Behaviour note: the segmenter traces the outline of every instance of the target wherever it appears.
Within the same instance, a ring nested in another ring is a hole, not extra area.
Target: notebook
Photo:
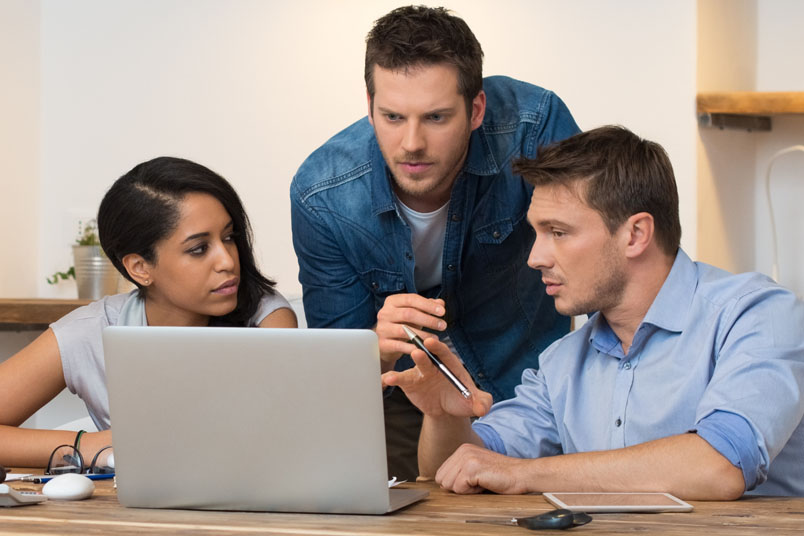
[[[119,502],[130,507],[327,513],[383,514],[426,497],[426,490],[388,489],[379,353],[376,335],[371,330],[340,330],[175,327],[107,327],[103,335]]]

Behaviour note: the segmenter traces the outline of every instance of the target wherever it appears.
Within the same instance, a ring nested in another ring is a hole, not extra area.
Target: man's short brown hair
[[[514,172],[535,186],[559,184],[566,186],[583,185],[578,191],[588,205],[600,213],[610,233],[614,233],[631,215],[645,211],[654,217],[656,242],[666,254],[675,255],[680,244],[681,230],[678,207],[678,192],[671,163],[664,149],[658,144],[641,138],[622,126],[606,126],[578,134],[541,150],[535,159],[521,158],[514,163]]]
[[[466,23],[443,7],[407,6],[398,8],[377,20],[367,37],[364,75],[367,89],[373,103],[375,91],[373,75],[375,65],[385,69],[396,71],[438,64],[448,64],[454,66],[458,73],[458,91],[464,98],[470,115],[472,102],[482,89],[482,69],[483,53],[479,43]]]

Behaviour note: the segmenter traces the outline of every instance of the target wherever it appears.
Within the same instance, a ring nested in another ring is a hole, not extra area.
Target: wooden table
[[[334,536],[404,534],[449,536],[536,534],[520,527],[465,522],[470,519],[492,520],[531,515],[554,509],[541,495],[509,496],[489,494],[462,496],[443,491],[431,483],[403,484],[430,490],[428,498],[401,511],[384,516],[328,515],[133,509],[119,506],[111,481],[96,481],[97,488],[93,499],[76,502],[50,501],[39,505],[0,509],[0,534],[134,534],[139,535],[172,534],[260,534]],[[732,502],[693,502],[695,509],[689,513],[627,514],[594,514],[592,523],[564,534],[589,535],[627,534],[672,535],[704,534],[708,536],[729,535],[757,535],[770,536],[778,534],[804,535],[804,498],[766,498],[747,498]],[[13,482],[12,486],[18,489],[39,490],[41,485]],[[558,534],[560,531],[540,531],[545,534]]]

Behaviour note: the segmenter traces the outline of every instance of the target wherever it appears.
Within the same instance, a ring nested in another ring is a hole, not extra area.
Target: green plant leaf
[[[50,278],[46,278],[47,284],[55,285],[61,280],[65,281],[71,279],[75,279],[75,270],[72,265],[66,272],[57,272]]]

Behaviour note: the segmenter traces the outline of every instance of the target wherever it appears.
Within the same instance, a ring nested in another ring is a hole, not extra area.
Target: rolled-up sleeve
[[[739,300],[724,320],[729,329],[715,342],[718,347],[716,366],[712,378],[696,411],[696,432],[743,472],[748,491],[767,480],[771,464],[788,442],[804,416],[804,344],[801,333],[804,322],[804,305],[791,293],[779,287],[767,287],[746,295]]]

